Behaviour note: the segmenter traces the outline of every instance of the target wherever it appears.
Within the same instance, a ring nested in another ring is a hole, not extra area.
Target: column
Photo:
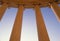
[[[3,3],[1,7],[0,8],[0,22],[8,6],[6,3]]]
[[[22,17],[24,8],[21,4],[21,6],[19,6],[17,14],[15,21],[13,28],[10,39],[10,41],[20,41],[21,36],[21,32],[22,22]]]
[[[58,4],[54,3],[50,3],[52,4],[49,4],[51,8],[58,20],[59,22],[60,20],[60,6],[59,8]]]
[[[38,33],[38,37],[39,41],[50,41],[48,36],[47,32],[44,21],[41,13],[40,8],[37,4],[35,7],[36,17],[37,27]]]

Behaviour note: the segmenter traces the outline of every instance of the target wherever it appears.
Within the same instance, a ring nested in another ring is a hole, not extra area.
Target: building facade
[[[54,13],[58,21],[60,21],[60,7],[58,5],[60,2],[60,0],[1,0],[0,3],[1,4],[0,9],[0,21],[1,21],[3,16],[6,9],[10,7],[18,8],[17,16],[16,17],[13,28],[10,39],[9,41],[20,41],[21,35],[22,19],[23,13],[23,12],[25,8],[33,8],[35,10],[36,16],[37,27],[38,33],[38,40],[41,41],[50,41],[46,28],[44,21],[44,20],[41,13],[40,8],[46,7],[50,7]]]

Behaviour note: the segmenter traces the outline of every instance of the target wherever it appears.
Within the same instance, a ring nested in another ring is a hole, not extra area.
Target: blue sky
[[[35,10],[32,8],[26,9],[28,8],[26,8],[23,13],[22,27],[21,37],[21,41],[38,41],[37,28],[36,21]],[[51,41],[60,41],[59,37],[60,39],[60,23],[59,23],[51,9],[51,8],[46,7],[44,8],[40,8],[43,16],[44,20],[48,33],[50,40]],[[0,22],[0,41],[9,41],[9,40],[11,33],[14,22],[17,12],[18,9],[16,8],[11,8],[7,9],[1,21]]]

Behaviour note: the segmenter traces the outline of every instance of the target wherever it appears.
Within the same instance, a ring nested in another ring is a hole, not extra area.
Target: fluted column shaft
[[[13,28],[10,39],[10,41],[20,41],[21,36],[21,32],[22,22],[22,17],[24,8],[21,4],[21,6],[19,6],[17,14],[15,21]]]
[[[57,3],[53,3],[49,4],[56,17],[57,17],[58,21],[60,21],[60,8]]]
[[[0,22],[8,6],[6,3],[3,3],[1,7],[0,5]]]
[[[37,4],[35,7],[36,17],[37,27],[38,33],[38,37],[39,41],[49,41],[49,38],[47,32],[44,21],[41,13],[40,8]]]

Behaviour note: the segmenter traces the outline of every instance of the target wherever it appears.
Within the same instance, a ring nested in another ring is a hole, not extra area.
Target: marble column
[[[40,7],[37,5],[35,7],[36,16],[36,20],[38,33],[38,37],[39,41],[50,41],[48,35],[45,24],[41,13]]]
[[[15,21],[13,28],[10,39],[10,41],[20,41],[21,35],[22,21],[23,13],[24,8],[22,4],[21,6],[19,6],[17,14]]]
[[[49,4],[56,17],[58,20],[59,22],[60,20],[60,8],[57,3],[53,3]]]
[[[8,6],[6,3],[3,3],[1,7],[0,5],[0,22]]]

